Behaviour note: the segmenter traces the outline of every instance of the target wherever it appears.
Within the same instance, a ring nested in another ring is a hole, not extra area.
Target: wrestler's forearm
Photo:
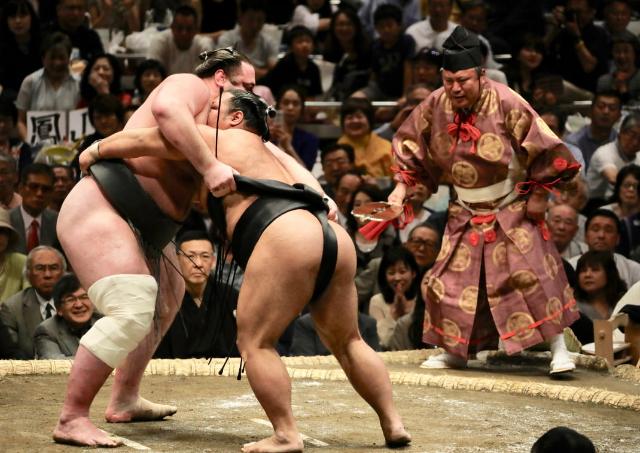
[[[123,159],[147,156],[152,156],[170,160],[181,160],[185,157],[170,143],[166,139],[160,132],[159,127],[145,128],[129,129],[118,132],[102,140],[99,145],[99,159],[119,158]]]

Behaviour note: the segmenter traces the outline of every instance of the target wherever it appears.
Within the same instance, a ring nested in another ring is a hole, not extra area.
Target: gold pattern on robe
[[[478,173],[476,169],[473,165],[468,162],[464,161],[460,161],[455,163],[452,167],[452,177],[455,184],[459,186],[464,187],[470,188],[474,186],[478,179]]]
[[[564,303],[567,304],[573,300],[575,299],[573,289],[570,285],[567,284],[564,289],[563,291],[563,295]],[[579,311],[577,304],[573,304],[569,309],[570,311],[575,312]]]
[[[507,250],[506,246],[504,242],[497,243],[492,252],[492,261],[495,266],[500,266],[506,264],[507,260]]]
[[[542,118],[538,117],[535,122],[540,131],[547,136],[553,139],[558,139],[557,135],[553,132],[547,124]]]
[[[469,267],[471,263],[471,254],[470,250],[468,246],[464,244],[459,244],[454,253],[449,263],[450,269],[455,272],[462,272],[466,271]]]
[[[505,147],[498,135],[489,132],[482,135],[478,141],[477,145],[478,155],[487,161],[496,162],[500,160],[503,156]]]
[[[442,95],[439,99],[438,102],[444,110],[445,114],[450,115],[451,115],[455,112],[453,112],[452,104],[450,99],[446,94],[444,91]]]
[[[414,141],[409,139],[404,139],[402,143],[401,149],[399,151],[400,157],[405,158],[409,158],[415,155],[419,152],[420,148],[418,144]]]
[[[508,317],[506,324],[506,329],[509,333],[513,331],[517,333],[510,338],[519,342],[527,339],[534,335],[535,330],[528,327],[534,323],[532,316],[524,312],[514,312]]]
[[[481,95],[479,102],[480,107],[478,111],[478,116],[487,116],[492,115],[498,110],[498,106],[499,102],[497,92],[492,89],[484,89]]]
[[[443,283],[439,278],[433,276],[429,276],[427,283],[427,293],[430,301],[438,303],[444,298],[445,292],[445,287]]]
[[[501,302],[501,297],[495,292],[495,288],[494,285],[490,283],[486,285],[487,299],[490,307],[493,308],[497,307]]]
[[[428,132],[430,125],[430,113],[425,110],[422,115],[420,115],[416,126],[418,131],[422,134],[424,134]]]
[[[438,255],[436,259],[436,261],[440,261],[446,258],[449,254],[451,247],[450,237],[447,233],[443,236],[441,248]]]
[[[510,285],[516,290],[520,292],[524,295],[529,295],[534,292],[537,288],[539,283],[536,275],[532,271],[526,270],[520,270],[513,273],[509,278]]]
[[[521,200],[512,203],[508,205],[507,209],[511,212],[518,212],[524,209],[526,202]],[[512,158],[516,158],[515,156]]]
[[[543,265],[546,273],[551,279],[555,279],[558,273],[558,264],[555,259],[551,254],[545,254],[543,261]]]
[[[562,312],[562,307],[563,305],[559,298],[555,297],[551,297],[548,301],[546,305],[546,313],[548,317],[558,312]],[[551,319],[551,322],[560,325],[562,318],[562,313],[555,315],[555,317]]]
[[[474,314],[476,310],[478,296],[479,290],[478,286],[467,286],[462,292],[459,301],[459,305],[461,309],[465,312],[470,314]]]
[[[525,141],[527,142],[522,143],[522,148],[526,149],[527,153],[527,163],[525,164],[527,167],[530,166],[534,159],[543,151],[542,147],[538,144],[530,141]]]
[[[530,233],[524,228],[515,227],[511,229],[506,232],[507,236],[512,240],[521,252],[523,254],[529,253],[533,247],[533,241]]]
[[[453,321],[446,318],[442,320],[442,330],[444,331],[443,340],[445,344],[451,347],[455,347],[459,342],[458,338],[460,337],[461,331],[458,325]]]
[[[516,141],[520,142],[526,134],[530,127],[531,123],[531,118],[527,112],[523,110],[517,109],[513,109],[508,112],[505,119],[505,123],[508,130],[513,137]]]

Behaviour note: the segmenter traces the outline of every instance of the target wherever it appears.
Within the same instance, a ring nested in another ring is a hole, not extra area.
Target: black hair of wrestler
[[[230,103],[230,112],[241,111],[244,115],[245,128],[255,133],[261,137],[264,142],[269,141],[270,135],[267,118],[275,116],[275,110],[271,107],[261,98],[253,93],[236,89],[226,90],[231,94]]]
[[[213,76],[217,70],[221,69],[229,76],[238,71],[243,61],[249,63],[251,63],[245,55],[231,47],[226,47],[213,50],[203,51],[198,57],[203,61],[194,69],[194,74],[201,78],[205,78]]]

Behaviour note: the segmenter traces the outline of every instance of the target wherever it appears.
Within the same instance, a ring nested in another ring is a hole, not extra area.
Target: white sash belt
[[[495,201],[507,195],[513,191],[516,182],[508,177],[508,178],[495,184],[480,188],[465,188],[454,185],[454,186],[459,198],[466,203],[474,203]]]
[[[505,206],[517,198],[518,194],[514,189],[516,184],[524,180],[526,176],[517,157],[514,154],[509,164],[508,175],[506,179],[492,185],[479,188],[466,188],[454,185],[458,198],[458,203],[467,209],[472,210],[467,203],[475,203],[490,202],[502,199],[498,206],[496,206],[495,210]]]

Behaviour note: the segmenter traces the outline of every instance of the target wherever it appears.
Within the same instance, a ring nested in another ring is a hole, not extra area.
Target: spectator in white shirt
[[[640,164],[640,158],[637,154],[640,149],[640,113],[631,113],[623,119],[617,139],[598,148],[592,157],[586,176],[590,199],[606,199],[612,196],[617,175],[621,168],[632,163]]]
[[[442,45],[456,27],[456,24],[448,20],[451,15],[453,0],[429,0],[429,16],[424,20],[415,23],[406,30],[406,33],[415,39],[417,51],[423,48],[435,48],[442,52]]]
[[[614,212],[606,209],[597,209],[587,218],[585,237],[589,250],[610,252],[614,254],[614,260],[620,276],[629,287],[640,280],[640,263],[627,258],[615,251],[620,239],[620,221]],[[575,269],[578,261],[581,255],[570,258],[569,262]]]
[[[218,47],[232,47],[247,56],[255,68],[256,80],[262,77],[275,66],[278,57],[279,43],[265,31],[264,26],[266,18],[266,2],[262,0],[240,0],[238,23],[234,29],[224,32],[219,38]]]
[[[200,62],[199,56],[201,52],[213,49],[213,44],[210,38],[196,35],[198,28],[197,13],[195,9],[187,5],[182,5],[176,9],[170,29],[161,32],[153,38],[147,54],[147,59],[153,59],[159,61],[166,69],[168,74],[185,73],[192,73],[194,69]]]
[[[29,142],[27,135],[27,111],[45,111],[70,110],[75,108],[80,99],[80,93],[79,82],[72,77],[69,68],[71,49],[71,42],[66,34],[59,32],[54,32],[43,39],[42,50],[42,68],[28,75],[22,82],[15,104],[18,111],[18,129],[20,137],[23,141]],[[10,62],[3,62],[3,64],[10,64]]]

